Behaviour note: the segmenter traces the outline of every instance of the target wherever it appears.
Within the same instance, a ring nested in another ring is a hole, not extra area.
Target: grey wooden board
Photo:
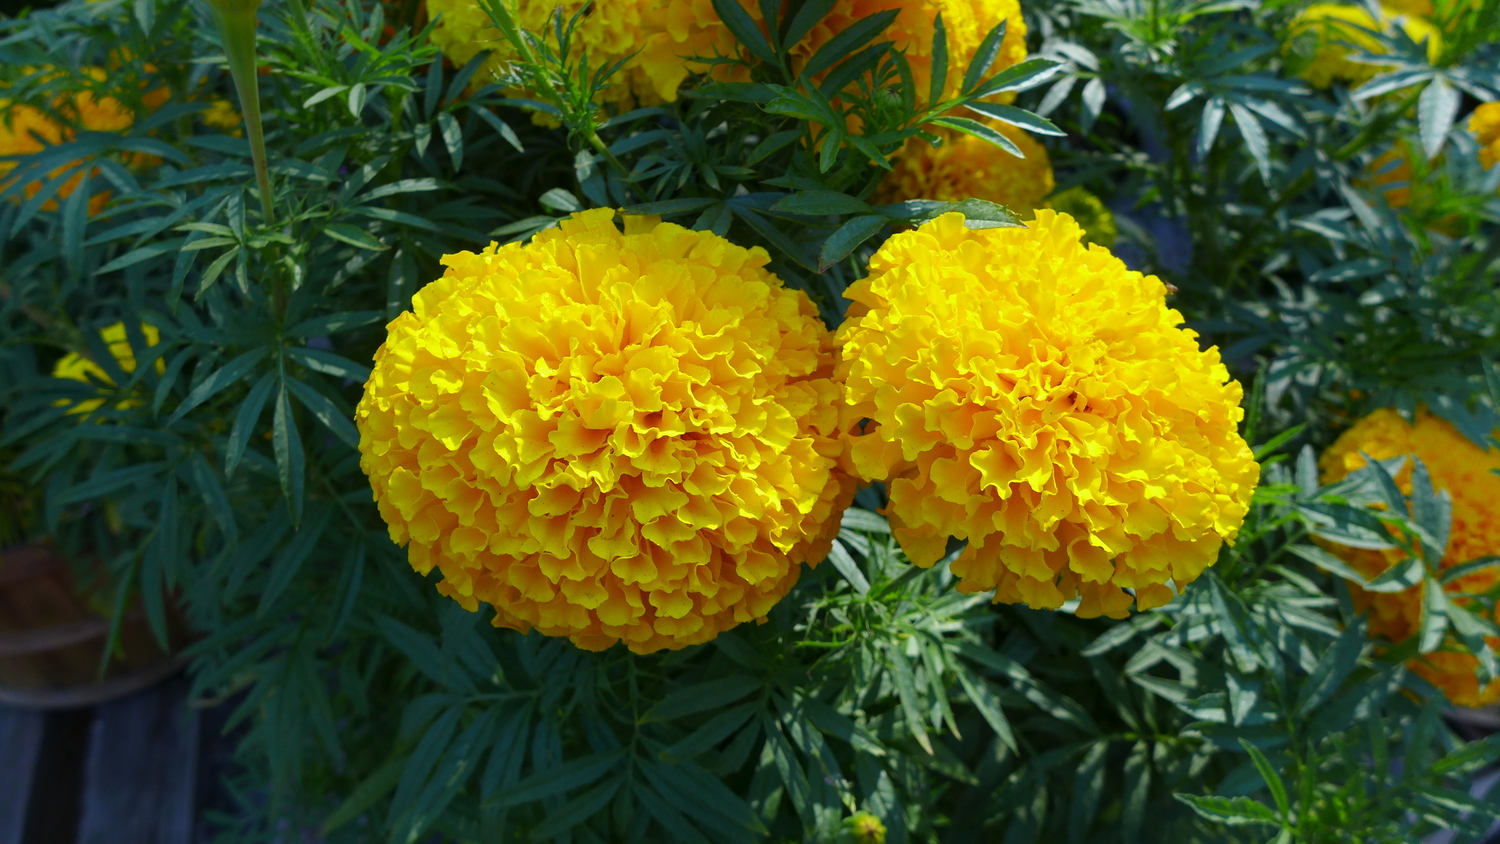
[[[25,828],[27,804],[30,796],[33,776],[44,730],[44,712],[0,706],[0,844],[21,844]]]
[[[77,844],[191,844],[199,737],[199,714],[187,707],[187,683],[179,678],[98,707],[84,773],[82,808]]]

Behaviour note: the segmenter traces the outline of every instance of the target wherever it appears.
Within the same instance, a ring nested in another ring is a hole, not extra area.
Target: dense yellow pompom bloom
[[[738,55],[737,41],[718,17],[711,0],[616,0],[594,4],[575,32],[594,67],[623,59],[627,60],[618,82],[604,96],[606,103],[645,104],[675,100],[681,84],[690,73],[709,73],[718,78],[730,78],[734,70],[691,61],[695,58]],[[935,18],[941,13],[947,33],[950,60],[947,93],[952,96],[984,36],[1002,20],[1008,21],[1007,34],[991,72],[1013,65],[1026,57],[1025,27],[1017,0],[836,0],[826,19],[790,50],[795,65],[805,63],[823,46],[854,23],[880,12],[896,9],[900,13],[882,37],[893,42],[911,64],[919,101],[925,102],[931,79],[931,48]],[[428,0],[428,13],[439,19],[432,41],[454,62],[462,65],[483,49],[495,51],[487,66],[493,73],[515,57],[477,0]],[[587,0],[519,0],[520,23],[535,33],[551,32],[548,23],[555,8],[568,18],[587,5]],[[752,19],[763,26],[758,0],[739,0]]]
[[[74,380],[87,383],[92,380],[108,384],[114,383],[105,370],[95,362],[75,352],[70,352],[56,362],[52,373],[53,377]],[[136,360],[123,322],[117,322],[100,330],[100,336],[123,372],[132,374],[136,367]],[[95,410],[105,402],[103,398],[84,400],[74,406],[68,413],[86,413]],[[156,346],[160,339],[158,330],[149,324],[141,324],[140,330],[148,346]],[[125,409],[135,406],[140,403],[133,399],[124,399],[115,404],[116,408]],[[158,359],[156,366],[158,374],[164,371],[164,363]]]
[[[1038,208],[1055,186],[1054,175],[1046,149],[1023,130],[998,122],[991,125],[1016,144],[1025,157],[1020,158],[987,141],[970,135],[954,132],[944,134],[944,143],[935,147],[919,138],[910,141],[877,192],[877,203],[892,203],[915,199],[929,199],[951,202],[974,198],[1001,204],[1024,216]]]
[[[1340,436],[1321,456],[1319,464],[1324,483],[1337,481],[1366,464],[1364,454],[1381,461],[1413,454],[1427,467],[1435,489],[1448,491],[1452,501],[1452,518],[1448,548],[1439,566],[1444,569],[1488,555],[1500,554],[1500,478],[1491,471],[1500,468],[1500,451],[1481,448],[1441,418],[1421,411],[1411,425],[1396,410],[1387,408],[1369,414]],[[1414,658],[1407,666],[1442,690],[1457,705],[1476,706],[1500,700],[1500,680],[1479,688],[1475,674],[1476,658],[1460,651],[1445,651]],[[1398,593],[1370,593],[1350,584],[1357,608],[1370,610],[1370,633],[1399,643],[1416,633],[1420,625],[1423,585]],[[1370,580],[1404,558],[1400,549],[1370,550],[1328,544],[1329,549]],[[1449,592],[1481,593],[1500,583],[1500,568],[1486,568],[1458,578],[1444,588]],[[1412,493],[1410,460],[1394,478],[1405,495]],[[1490,644],[1500,648],[1500,638]]]
[[[851,310],[838,335],[843,359],[838,370],[853,417],[868,420],[850,442],[852,465],[863,479],[887,483],[892,531],[914,564],[928,567],[942,557],[950,536],[969,542],[951,568],[964,592],[996,591],[995,600],[1054,609],[1077,595],[1079,616],[1124,616],[1133,599],[1141,610],[1161,606],[1202,572],[1237,534],[1258,478],[1258,466],[1237,430],[1242,392],[1212,348],[1204,352],[1167,303],[1161,280],[1129,270],[1103,247],[1080,245],[1081,230],[1070,217],[1043,208],[1026,228],[967,229],[961,215],[950,214],[889,239],[871,261],[869,276],[848,288]]]
[[[1429,22],[1414,15],[1392,15],[1381,9],[1378,22],[1365,7],[1340,3],[1315,3],[1299,13],[1291,24],[1292,41],[1287,46],[1292,51],[1305,44],[1310,55],[1298,74],[1317,88],[1328,88],[1336,79],[1353,86],[1369,80],[1386,69],[1378,65],[1352,61],[1351,53],[1384,54],[1385,48],[1371,31],[1393,33],[1397,25],[1416,42],[1424,42],[1429,58],[1435,60],[1441,51],[1439,33]]]
[[[1482,167],[1489,170],[1500,158],[1500,101],[1480,104],[1471,114],[1468,121],[1468,130],[1475,135],[1480,147],[1479,158]]]
[[[568,637],[581,647],[600,650],[621,639],[640,653],[704,642],[737,623],[761,619],[797,580],[800,562],[815,564],[825,557],[855,483],[836,466],[841,450],[831,337],[806,294],[789,289],[767,269],[768,253],[648,217],[626,217],[622,235],[607,208],[578,214],[531,241],[445,256],[446,274],[416,293],[413,310],[393,319],[356,413],[364,469],[393,540],[409,546],[409,562],[424,575],[436,564],[444,578],[438,589],[473,611],[481,600],[496,607],[495,625]]]
[[[1078,223],[1083,231],[1083,242],[1097,244],[1107,249],[1112,248],[1118,237],[1118,229],[1113,214],[1098,197],[1081,186],[1075,186],[1048,196],[1043,206],[1068,215]]]

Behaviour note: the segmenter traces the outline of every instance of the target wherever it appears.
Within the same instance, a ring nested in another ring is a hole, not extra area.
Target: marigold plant
[[[1081,230],[1072,218],[1043,208],[1026,228],[968,229],[961,214],[950,214],[893,238],[871,259],[870,274],[845,293],[855,303],[839,332],[846,397],[855,417],[869,420],[850,442],[853,465],[863,479],[887,483],[893,532],[914,563],[930,567],[942,557],[951,536],[969,543],[951,566],[963,592],[996,590],[995,601],[1055,609],[1077,596],[1079,616],[1124,616],[1133,598],[1141,609],[1162,606],[1214,561],[1223,542],[1235,537],[1258,479],[1258,466],[1237,430],[1242,392],[1212,349],[1202,351],[1179,313],[1167,307],[1163,282],[1130,270],[1103,247],[1080,245]]]
[[[1324,451],[1319,462],[1323,482],[1331,483],[1366,465],[1367,457],[1381,461],[1413,455],[1427,467],[1434,489],[1446,491],[1452,500],[1452,518],[1447,550],[1438,567],[1444,569],[1500,552],[1500,477],[1493,472],[1500,468],[1500,451],[1481,448],[1442,418],[1420,411],[1412,425],[1393,408],[1382,408],[1361,419]],[[1446,650],[1414,657],[1407,666],[1442,690],[1452,703],[1467,706],[1485,705],[1500,699],[1500,679],[1480,687],[1475,672],[1478,660],[1470,653]],[[1420,630],[1424,585],[1394,593],[1372,593],[1350,583],[1357,609],[1370,611],[1370,634],[1400,643]],[[1370,550],[1328,543],[1328,547],[1369,580],[1406,558],[1402,549]],[[1500,571],[1490,566],[1456,578],[1445,586],[1447,592],[1473,594],[1484,593],[1500,582]],[[1413,468],[1409,459],[1394,478],[1404,494],[1411,494]],[[1500,646],[1500,638],[1489,636],[1491,647]]]
[[[579,213],[525,246],[514,244],[446,256],[446,275],[416,293],[413,310],[392,321],[357,412],[362,462],[394,541],[409,545],[410,563],[424,574],[437,565],[444,577],[438,588],[472,611],[483,601],[496,606],[495,625],[568,637],[581,647],[600,650],[621,639],[639,653],[703,642],[739,622],[762,618],[796,581],[800,562],[816,563],[825,557],[854,484],[834,466],[840,451],[831,341],[810,300],[766,270],[768,254],[652,218],[626,217],[622,235],[609,208]]]
[[[1336,80],[1353,86],[1369,80],[1385,70],[1381,65],[1355,61],[1350,57],[1352,53],[1382,54],[1387,51],[1373,32],[1393,33],[1397,26],[1416,42],[1424,42],[1430,59],[1435,59],[1441,50],[1438,31],[1426,20],[1411,14],[1389,14],[1382,8],[1377,21],[1364,7],[1339,3],[1316,3],[1301,11],[1292,22],[1293,46],[1298,42],[1308,42],[1312,52],[1298,73],[1317,88],[1327,88]]]
[[[1055,187],[1054,176],[1046,148],[1021,129],[996,121],[991,125],[1019,147],[1025,158],[1020,158],[984,139],[955,132],[944,133],[944,142],[936,147],[917,138],[909,142],[890,175],[883,181],[877,197],[880,202],[891,203],[914,199],[930,199],[950,202],[976,198],[1004,205],[1019,214],[1027,214],[1038,208]]]

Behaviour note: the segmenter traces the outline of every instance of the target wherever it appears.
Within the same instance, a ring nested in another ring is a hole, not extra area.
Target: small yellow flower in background
[[[1482,167],[1487,170],[1494,166],[1500,159],[1500,101],[1480,104],[1470,115],[1467,126],[1469,131],[1474,134],[1480,146],[1479,159]]]
[[[912,139],[880,186],[875,198],[878,203],[892,203],[915,199],[928,199],[952,202],[975,198],[1000,204],[1023,216],[1037,209],[1056,184],[1046,148],[1021,129],[995,121],[992,126],[1017,145],[1025,157],[1020,158],[985,140],[957,132],[944,132],[944,143],[935,147],[920,139]]]
[[[579,213],[525,245],[513,244],[445,256],[446,275],[416,293],[413,310],[392,320],[357,411],[363,467],[394,542],[409,545],[409,562],[424,575],[437,565],[444,578],[437,588],[472,611],[483,601],[496,607],[495,625],[571,638],[580,648],[603,649],[622,639],[638,654],[700,643],[743,621],[762,620],[797,580],[800,563],[824,560],[855,482],[837,468],[842,449],[831,337],[806,294],[786,288],[767,268],[768,253],[652,218],[627,216],[622,234],[608,208]]]
[[[1394,409],[1384,408],[1367,415],[1339,437],[1319,458],[1323,483],[1334,483],[1367,464],[1364,454],[1379,461],[1413,454],[1425,464],[1435,489],[1448,491],[1452,502],[1452,518],[1448,548],[1439,566],[1442,570],[1489,555],[1500,554],[1500,478],[1490,470],[1500,469],[1500,451],[1481,448],[1441,418],[1421,410],[1411,425]],[[1485,705],[1500,699],[1500,679],[1480,688],[1476,676],[1477,659],[1468,653],[1445,650],[1412,658],[1407,667],[1443,690],[1452,703],[1465,706]],[[1372,593],[1350,584],[1357,609],[1370,611],[1370,633],[1398,643],[1419,631],[1424,586],[1420,585],[1399,593]],[[1371,550],[1324,544],[1368,580],[1406,558],[1399,549]],[[1485,568],[1458,578],[1444,587],[1447,592],[1482,593],[1500,583],[1500,568]],[[1404,494],[1412,494],[1410,459],[1394,479]],[[1500,639],[1490,637],[1491,647],[1500,647]]]
[[[113,381],[102,367],[93,361],[75,352],[71,352],[58,360],[53,369],[52,376],[56,378],[70,379],[86,383],[96,381],[112,385]],[[136,360],[123,322],[117,322],[100,330],[100,337],[106,343],[111,354],[125,373],[133,373],[136,367]],[[84,400],[74,406],[68,413],[86,413],[95,410],[105,402],[103,398]],[[139,328],[148,346],[156,346],[160,339],[158,330],[153,325],[143,323]],[[138,405],[139,401],[132,399],[118,401],[114,407],[125,409]],[[156,363],[157,374],[164,372],[164,364],[159,358]]]
[[[1309,56],[1298,74],[1317,88],[1327,88],[1335,81],[1342,81],[1353,87],[1366,81],[1386,70],[1382,66],[1353,61],[1349,55],[1360,52],[1384,54],[1385,48],[1371,31],[1390,33],[1398,26],[1413,40],[1420,43],[1424,41],[1429,59],[1436,59],[1441,49],[1439,33],[1428,21],[1414,15],[1406,14],[1391,15],[1381,9],[1378,21],[1362,6],[1333,3],[1315,3],[1299,13],[1291,24],[1292,39],[1286,49],[1293,52],[1305,51]]]
[[[1076,221],[1083,231],[1083,243],[1088,244],[1097,244],[1107,249],[1113,248],[1118,236],[1118,229],[1113,214],[1098,197],[1081,186],[1075,186],[1050,195],[1042,206],[1068,215]]]
[[[217,98],[212,100],[208,109],[201,113],[202,122],[206,125],[237,137],[242,135],[243,116],[227,99]]]
[[[967,229],[962,215],[950,214],[889,239],[870,262],[870,273],[845,293],[854,302],[838,335],[849,416],[869,420],[849,440],[853,465],[860,478],[887,483],[892,531],[914,564],[930,567],[943,556],[950,536],[969,542],[951,567],[964,593],[996,590],[995,601],[1055,609],[1077,596],[1077,615],[1124,617],[1133,599],[1140,610],[1158,607],[1212,564],[1223,542],[1233,540],[1247,512],[1259,469],[1237,429],[1242,391],[1211,348],[1205,352],[1166,301],[1161,280],[1129,270],[1103,247],[1080,245],[1081,230],[1072,218],[1043,208],[1026,228]]]

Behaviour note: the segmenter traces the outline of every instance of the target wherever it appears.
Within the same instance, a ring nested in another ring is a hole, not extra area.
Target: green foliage
[[[1457,596],[1435,587],[1495,559],[1439,570],[1452,515],[1419,466],[1408,497],[1380,464],[1320,489],[1313,450],[1368,408],[1425,404],[1482,443],[1496,427],[1495,375],[1500,168],[1483,172],[1461,118],[1475,100],[1500,99],[1499,0],[1436,4],[1453,33],[1433,65],[1419,46],[1392,40],[1399,61],[1355,91],[1314,92],[1288,73],[1282,50],[1293,9],[1277,2],[1035,2],[1025,9],[1039,57],[993,72],[1003,29],[992,31],[953,99],[941,100],[946,74],[914,93],[907,58],[882,37],[894,14],[869,16],[798,67],[790,48],[828,12],[830,2],[763,3],[764,31],[732,0],[713,4],[744,49],[711,61],[740,69],[740,82],[695,81],[678,101],[614,114],[595,105],[618,68],[590,63],[561,14],[547,32],[522,32],[505,0],[484,6],[522,61],[486,80],[483,59],[448,67],[405,8],[339,0],[274,2],[261,9],[259,55],[272,195],[259,195],[246,141],[202,126],[200,112],[232,90],[208,10],[184,0],[106,0],[0,21],[0,74],[8,98],[53,113],[63,93],[112,95],[141,115],[127,132],[84,132],[16,162],[0,184],[0,493],[26,506],[0,508],[0,541],[49,534],[66,553],[107,560],[114,607],[138,596],[160,637],[173,600],[200,635],[190,650],[198,695],[234,702],[244,770],[230,784],[240,810],[219,820],[225,841],[280,841],[295,831],[332,840],[849,841],[857,812],[880,819],[889,842],[1410,842],[1439,827],[1477,841],[1497,810],[1465,792],[1467,776],[1500,756],[1493,740],[1463,745],[1441,724],[1439,695],[1402,664],[1455,642],[1479,656],[1481,678],[1496,677],[1494,594]],[[907,143],[933,142],[936,125],[1009,146],[987,119],[1050,136],[1060,187],[1085,184],[1119,213],[1122,253],[1176,285],[1174,303],[1253,390],[1244,432],[1267,469],[1249,521],[1216,566],[1169,606],[1118,622],[1001,606],[955,591],[947,564],[913,569],[892,540],[878,489],[863,491],[830,555],[759,625],[744,625],[703,646],[645,657],[493,629],[423,584],[389,540],[360,471],[352,411],[383,329],[452,252],[527,236],[588,205],[653,214],[767,249],[779,276],[813,295],[830,325],[843,317],[842,293],[886,234],[957,208],[973,226],[1016,225],[1010,211],[988,202],[871,204],[878,184]],[[1427,585],[1422,634],[1403,644],[1368,639],[1344,580],[1380,593]],[[1404,138],[1434,197],[1399,209],[1368,184],[1370,164]],[[1407,560],[1369,583],[1313,539],[1401,550]],[[48,377],[68,351],[97,362],[108,381]],[[123,321],[137,365],[124,372],[97,332]],[[149,114],[142,97],[163,87],[169,103]],[[1015,91],[1030,110],[983,99]],[[111,204],[90,217],[88,198],[106,190]],[[85,81],[81,66],[110,67],[104,80]],[[947,31],[937,26],[931,51],[947,55]]]

